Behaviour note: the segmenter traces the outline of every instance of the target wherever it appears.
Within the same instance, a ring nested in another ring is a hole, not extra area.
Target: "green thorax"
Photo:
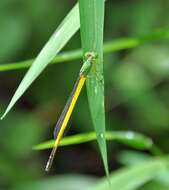
[[[93,61],[96,59],[96,54],[93,52],[87,52],[85,55],[85,61],[80,70],[80,76],[82,74],[86,77],[88,74],[92,66]]]

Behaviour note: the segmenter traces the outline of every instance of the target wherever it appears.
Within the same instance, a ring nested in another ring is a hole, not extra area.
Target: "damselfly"
[[[76,81],[70,96],[64,108],[56,125],[54,129],[54,137],[55,141],[54,146],[50,155],[48,161],[46,165],[45,171],[49,171],[52,165],[57,148],[60,141],[63,135],[66,128],[71,115],[77,100],[83,87],[87,77],[89,71],[90,71],[92,64],[96,57],[95,53],[91,52],[89,52],[85,54],[85,61],[80,70],[79,75]]]

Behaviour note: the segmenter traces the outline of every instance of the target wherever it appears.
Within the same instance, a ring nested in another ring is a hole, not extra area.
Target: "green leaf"
[[[107,180],[108,179],[104,178],[97,179],[90,176],[72,175],[64,175],[55,177],[51,177],[41,180],[32,181],[28,182],[18,185],[13,189],[19,190],[23,189],[28,190],[43,190],[48,189],[52,190],[56,189],[63,190],[74,190],[78,189],[91,190],[108,190],[112,189],[119,190],[133,190],[137,189],[153,179],[159,179],[161,175],[168,171],[169,158],[167,157],[163,157],[165,158],[160,157],[160,158],[151,159],[142,163],[139,163],[136,165],[128,167],[125,167],[117,171],[112,173],[110,176],[111,187],[108,185]],[[166,181],[168,181],[168,175],[166,175]],[[165,184],[164,181],[163,184]]]
[[[152,156],[146,153],[135,151],[127,150],[123,150],[125,151],[121,151],[118,155],[117,158],[120,163],[124,165],[131,166],[140,164],[142,162],[148,161],[152,159]]]
[[[23,94],[31,84],[39,75],[44,69],[47,65],[56,55],[64,46],[76,32],[79,28],[80,23],[79,22],[79,13],[78,4],[75,5],[75,6],[65,18],[61,24],[55,32],[41,51],[31,67],[26,74],[16,91],[13,97],[4,114],[1,118],[2,119],[4,118],[6,114],[7,114],[17,101]]]
[[[106,135],[106,140],[111,141],[115,141],[128,145],[132,147],[140,150],[151,149],[153,144],[151,139],[141,134],[135,132],[127,131],[119,131],[121,132],[113,131],[107,131],[105,135]],[[59,146],[66,146],[80,144],[90,142],[96,140],[96,133],[94,132],[90,132],[88,133],[84,133],[70,136],[66,137],[63,138],[60,143]],[[42,150],[46,149],[53,148],[54,142],[54,140],[52,140],[42,143],[39,144],[33,147],[33,149],[38,150]]]
[[[104,88],[103,65],[103,38],[104,16],[104,0],[79,0],[80,21],[81,37],[83,53],[84,56],[88,52],[93,52],[97,54],[97,58],[93,65],[88,77],[87,82],[87,91],[89,103],[93,124],[96,132],[97,138],[101,153],[106,173],[108,176],[109,170],[108,172],[107,152],[105,134],[105,119],[104,96]]]
[[[70,175],[61,175],[54,177],[42,179],[32,181],[28,182],[18,185],[13,189],[18,190],[44,190],[48,189],[53,190],[80,190],[78,189],[84,190],[88,189],[94,186],[98,180],[95,178],[90,176],[76,175],[72,174]]]
[[[169,30],[167,29],[162,29],[157,31],[141,37],[133,38],[127,37],[129,38],[121,38],[110,41],[104,44],[103,49],[105,54],[106,53],[114,52],[122,50],[136,47],[146,43],[148,43],[165,39],[169,39]],[[82,57],[82,53],[81,49],[76,49],[78,50],[73,50],[66,52],[61,53],[57,55],[56,56],[50,63],[51,64],[55,64],[59,63],[66,62],[78,59]],[[17,70],[27,68],[31,66],[34,60],[25,60],[27,61],[22,61],[14,63],[0,64],[0,72],[8,71],[13,70]]]
[[[160,157],[162,158],[154,159],[149,160],[151,161],[144,162],[140,164],[135,165],[131,167],[126,167],[110,175],[110,181],[112,189],[119,190],[132,190],[137,189],[147,182],[151,180],[161,174],[166,171],[168,171],[169,158],[168,157],[164,158]],[[106,190],[110,189],[108,182],[107,184],[107,179],[103,179],[102,182],[101,180],[97,186],[93,188],[90,188],[90,190]]]
[[[82,51],[79,49],[75,50],[73,50],[66,52],[61,53],[55,56],[55,57],[50,63],[50,64],[54,64],[59,63],[66,62],[70,61],[75,60],[82,57]],[[0,64],[0,72],[8,71],[13,70],[17,70],[27,68],[31,66],[34,61],[34,59],[29,59],[31,60],[20,61],[20,62],[4,64]]]

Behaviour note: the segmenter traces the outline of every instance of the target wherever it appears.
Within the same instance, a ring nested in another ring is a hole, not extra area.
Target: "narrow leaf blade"
[[[109,53],[131,48],[134,48],[143,44],[161,40],[168,40],[169,38],[169,30],[165,28],[158,31],[153,32],[147,35],[141,37],[131,38],[127,37],[129,38],[124,37],[110,41],[104,44],[104,53]],[[82,57],[82,51],[79,49],[75,50],[73,50],[56,55],[56,57],[49,63],[51,64],[55,64],[59,63],[66,62],[78,59]],[[13,70],[17,70],[27,68],[31,66],[34,60],[24,60],[26,61],[21,61],[13,63],[1,64],[0,65],[0,72],[3,72]]]
[[[135,132],[127,131],[107,131],[106,134],[106,140],[111,141],[116,141],[132,147],[141,150],[148,150],[152,148],[153,147],[153,143],[151,139],[141,134]],[[96,133],[94,132],[90,132],[88,133],[84,133],[70,136],[66,137],[63,138],[60,143],[59,146],[67,146],[85,143],[90,142],[96,140]],[[49,140],[49,141],[41,143],[33,147],[33,149],[38,150],[42,150],[46,149],[53,148],[54,144],[54,140]]]
[[[150,161],[146,161],[142,163],[135,165],[131,167],[126,167],[118,171],[111,174],[110,176],[111,188],[109,186],[106,179],[104,179],[97,184],[95,188],[90,188],[90,190],[105,190],[113,188],[113,189],[118,190],[132,190],[137,189],[143,185],[147,182],[151,180],[164,172],[168,171],[168,168],[169,158],[167,157],[164,158],[162,157],[158,158],[152,159]]]
[[[82,43],[83,55],[88,52],[93,52],[97,54],[97,58],[89,74],[87,81],[87,91],[89,103],[93,124],[96,132],[98,143],[100,148],[105,170],[107,175],[109,173],[108,169],[107,156],[107,152],[105,136],[105,120],[104,97],[104,89],[103,66],[103,38],[104,16],[104,0],[79,0],[80,20],[81,37]]]
[[[18,100],[28,88],[32,83],[40,74],[45,68],[48,64],[56,55],[65,45],[75,33],[76,33],[80,26],[79,15],[79,11],[78,4],[76,4],[72,10],[70,12],[65,18],[61,24],[46,44],[37,57],[28,71],[21,82],[10,102],[5,112],[1,118],[2,120]]]

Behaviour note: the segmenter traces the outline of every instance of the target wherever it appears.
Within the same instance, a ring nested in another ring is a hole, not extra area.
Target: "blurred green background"
[[[71,91],[81,65],[81,60],[49,66],[45,70],[17,104],[15,107],[0,124],[0,189],[55,189],[56,182],[58,189],[82,189],[82,186],[87,187],[96,183],[96,176],[103,176],[104,172],[99,152],[96,143],[91,143],[80,145],[59,148],[51,174],[45,174],[44,169],[50,151],[36,151],[32,150],[33,146],[39,143],[53,138],[53,128],[60,114]],[[157,42],[147,43],[137,48],[106,54],[104,58],[105,94],[106,116],[106,126],[108,130],[128,130],[140,132],[152,138],[162,151],[167,154],[169,150],[168,142],[169,124],[169,50],[168,41],[165,39]],[[36,57],[40,50],[75,3],[77,1],[57,0],[31,0],[27,1],[19,0],[0,0],[0,64],[19,61],[29,59]],[[106,42],[122,37],[140,37],[162,28],[169,28],[169,1],[163,0],[140,0],[136,1],[130,0],[107,0],[106,4],[105,19],[105,34],[104,38]],[[83,90],[69,124],[70,127],[67,135],[90,131],[93,131],[86,94],[86,90]],[[4,111],[17,86],[18,86],[27,69],[23,70],[0,72],[0,110],[1,116]],[[110,171],[113,171],[129,163],[125,161],[126,155],[124,151],[132,151],[127,146],[112,143],[108,145]],[[65,47],[63,51],[79,48],[81,47],[79,31]],[[157,184],[154,182],[145,185],[144,189],[157,189],[159,184],[159,189],[169,189],[161,182]],[[149,152],[142,152],[141,157]]]

